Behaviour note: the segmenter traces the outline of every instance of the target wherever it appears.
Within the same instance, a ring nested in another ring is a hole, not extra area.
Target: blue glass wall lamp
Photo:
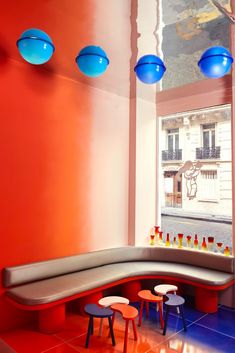
[[[50,60],[55,50],[53,43],[49,35],[40,29],[33,28],[27,30],[22,33],[16,44],[22,57],[28,62],[35,65],[40,65],[45,63]],[[233,62],[233,58],[228,50],[220,46],[216,46],[208,49],[203,53],[198,63],[198,65],[204,75],[210,78],[219,78],[224,76],[230,69]],[[85,75],[89,77],[97,77],[103,74],[106,70],[109,64],[109,60],[105,52],[101,47],[90,45],[81,50],[75,60],[80,71]],[[156,55],[149,54],[141,57],[138,61],[134,69],[137,76],[140,81],[146,84],[153,84],[161,80],[166,70],[166,68],[162,60]]]
[[[16,43],[20,53],[23,58],[28,62],[35,65],[40,65],[45,63],[50,60],[55,50],[55,48],[50,37],[43,31],[39,29],[33,28],[27,30],[23,32],[19,38]]]
[[[77,64],[78,67],[82,73],[89,77],[97,77],[101,75],[106,71],[107,67],[109,64],[109,60],[104,50],[101,48],[97,46],[87,46],[81,50],[75,60]]]

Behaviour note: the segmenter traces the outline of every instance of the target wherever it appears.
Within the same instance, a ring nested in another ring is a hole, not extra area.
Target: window
[[[179,149],[179,129],[171,129],[169,130],[168,131],[168,135],[167,139],[168,145],[168,151],[174,151]]]
[[[199,200],[204,201],[218,201],[218,184],[217,171],[215,170],[210,170],[204,171],[204,169],[201,173],[200,178],[201,176],[201,182],[199,182]]]
[[[203,147],[206,148],[215,148],[215,124],[205,124],[207,125],[202,125],[203,133]]]

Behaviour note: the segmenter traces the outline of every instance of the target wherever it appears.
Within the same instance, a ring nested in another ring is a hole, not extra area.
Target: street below
[[[206,237],[206,241],[208,236],[213,236],[215,239],[215,248],[217,242],[223,242],[223,249],[225,246],[229,246],[231,251],[232,243],[232,224],[221,223],[208,221],[204,220],[191,219],[178,217],[167,216],[163,215],[161,219],[161,230],[163,231],[164,241],[165,239],[166,233],[170,233],[171,242],[173,241],[173,237],[176,236],[176,239],[178,233],[184,233],[184,245],[186,245],[186,236],[191,235],[193,241],[195,233],[196,235],[197,233],[200,245],[203,237]]]

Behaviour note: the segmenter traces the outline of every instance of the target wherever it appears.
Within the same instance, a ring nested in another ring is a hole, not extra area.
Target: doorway
[[[164,183],[165,203],[165,207],[170,207],[181,208],[182,206],[182,175],[176,177],[177,171],[165,171],[164,174]]]

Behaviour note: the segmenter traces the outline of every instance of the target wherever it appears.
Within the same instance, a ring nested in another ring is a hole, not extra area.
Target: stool
[[[87,304],[84,309],[85,313],[90,316],[89,317],[89,322],[87,334],[85,347],[88,348],[90,336],[93,335],[94,327],[94,317],[97,318],[108,318],[109,325],[111,337],[112,339],[112,345],[115,346],[115,340],[112,323],[111,317],[114,315],[113,311],[107,308],[102,308],[100,307],[96,304]]]
[[[157,296],[152,294],[150,290],[140,290],[142,291],[138,292],[138,297],[139,297],[141,301],[140,306],[140,312],[138,326],[141,326],[142,320],[143,311],[144,303],[146,303],[146,317],[150,316],[149,315],[149,304],[150,302],[155,303],[159,306],[159,311],[161,328],[163,329],[164,327],[163,313],[162,309],[163,297],[161,296]]]
[[[161,296],[165,296],[168,292],[174,292],[175,296],[176,294],[177,289],[178,291],[178,287],[174,285],[168,284],[160,284],[162,285],[158,285],[154,287],[154,290],[157,294]],[[177,313],[179,313],[179,308],[177,308]]]
[[[107,296],[102,298],[98,301],[99,305],[101,305],[103,307],[109,307],[113,304],[121,303],[125,304],[129,304],[129,300],[126,298],[119,296]],[[103,335],[102,334],[103,320],[101,317],[99,332],[99,336]]]
[[[115,304],[111,305],[111,308],[114,312],[113,321],[113,325],[114,323],[115,312],[119,312],[122,316],[122,318],[126,321],[125,326],[125,333],[124,344],[123,353],[126,353],[127,351],[128,331],[129,320],[130,321],[132,321],[133,330],[134,334],[134,340],[137,340],[137,332],[135,323],[135,319],[138,315],[138,310],[135,308],[131,306],[126,304],[122,304],[118,303],[119,304]]]
[[[169,313],[171,309],[175,307],[179,309],[182,319],[183,323],[184,331],[187,331],[186,323],[184,315],[184,311],[183,306],[185,302],[184,298],[180,297],[181,296],[171,294],[167,294],[166,296],[168,299],[165,303],[166,307],[166,311],[165,322],[164,326],[163,335],[167,334],[166,333],[167,326]]]

